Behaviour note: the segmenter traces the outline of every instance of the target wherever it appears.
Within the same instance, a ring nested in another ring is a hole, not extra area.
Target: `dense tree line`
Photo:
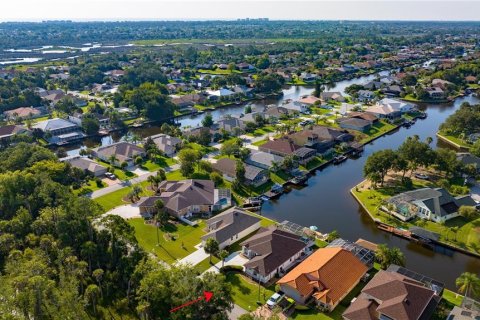
[[[467,135],[480,132],[480,104],[474,105],[464,102],[457,111],[448,117],[444,123],[440,127],[440,131],[450,134],[457,136],[462,135],[465,139]]]
[[[71,191],[72,181],[77,173],[67,164],[59,162],[54,154],[43,147],[21,143],[0,152],[0,313],[4,319],[111,319],[110,310],[147,319],[183,319],[188,318],[205,319],[227,319],[226,313],[232,306],[230,288],[226,283],[223,275],[208,274],[200,279],[192,268],[166,268],[156,261],[151,261],[138,245],[132,226],[118,216],[101,217],[102,209],[90,199],[73,195]],[[194,308],[188,308],[173,315],[169,314],[170,309],[187,301],[199,297],[203,290],[215,291],[214,303],[200,303]]]

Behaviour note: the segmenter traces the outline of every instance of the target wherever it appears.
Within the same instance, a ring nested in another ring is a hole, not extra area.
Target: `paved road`
[[[149,172],[145,174],[131,179],[126,181],[123,181],[117,184],[97,190],[87,195],[89,198],[94,199],[110,193],[132,185],[140,183],[147,180],[149,176],[156,175],[156,172]],[[168,172],[177,170],[181,167],[177,164],[173,165],[174,166],[164,168],[165,172]]]
[[[242,315],[248,313],[248,311],[235,304],[231,312],[228,313],[229,319],[232,320],[236,320]]]

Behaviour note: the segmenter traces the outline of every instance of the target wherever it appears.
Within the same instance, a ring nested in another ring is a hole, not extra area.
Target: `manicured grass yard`
[[[151,171],[151,172],[156,171],[161,168],[165,168],[173,165],[176,164],[176,163],[175,159],[167,157],[162,156],[158,156],[155,160],[156,161],[148,160],[143,164],[141,166],[142,169],[146,170]]]
[[[131,187],[126,187],[97,198],[93,200],[101,205],[106,212],[118,206],[128,204],[122,200],[131,191]],[[139,184],[143,187],[143,193],[140,195],[144,196],[153,194],[153,192],[146,189],[149,184],[148,181],[145,181]]]
[[[462,139],[452,135],[440,132],[438,132],[437,135],[458,145],[463,148],[469,149],[471,146]]]
[[[364,132],[362,135],[361,143],[365,143],[395,128],[395,126],[382,120],[380,120],[380,121],[371,127],[368,132]]]
[[[212,260],[211,258],[212,264],[210,264],[210,260],[211,259],[207,258],[198,264],[193,268],[199,273],[197,274],[201,274],[217,263],[221,260],[214,256],[212,256]]]
[[[262,139],[264,140],[260,140],[253,143],[251,144],[256,146],[257,146],[257,147],[262,145],[268,142],[268,140],[266,139]]]
[[[444,291],[442,297],[445,300],[451,304],[456,306],[460,306],[462,302],[463,298],[463,296],[459,294],[458,295],[454,292],[447,289],[444,289]]]
[[[128,223],[135,228],[135,234],[139,244],[146,252],[155,254],[160,259],[170,264],[174,263],[177,260],[183,258],[197,250],[197,249],[193,247],[201,242],[201,238],[205,233],[203,230],[205,226],[205,222],[200,220],[198,225],[194,227],[180,223],[170,224],[159,230],[160,245],[157,247],[157,235],[156,228],[152,225],[146,224],[143,218],[128,219]],[[167,240],[165,236],[166,233],[170,233],[175,235],[176,240]]]
[[[282,185],[288,181],[291,177],[285,171],[281,170],[280,170],[276,172],[271,172],[270,175],[271,180],[275,183],[282,184]]]
[[[267,288],[260,286],[260,301],[258,295],[259,289],[259,285],[251,280],[240,274],[231,272],[226,275],[227,281],[231,284],[232,288],[232,294],[234,302],[241,307],[248,311],[252,311],[256,309],[258,299],[263,305],[269,297],[274,293],[274,286]]]
[[[102,186],[98,186],[95,180],[91,179],[80,188],[75,190],[73,190],[73,193],[78,195],[79,194],[83,192],[81,191],[88,190],[88,192],[90,192],[101,189],[102,188],[106,186],[107,185],[103,182],[102,181]]]
[[[114,172],[113,172],[118,179],[124,181],[131,179],[137,176],[136,175],[136,174],[132,172],[125,170],[119,169],[121,168],[114,167]],[[102,165],[107,166],[105,167],[110,167],[112,166],[108,163],[97,159],[95,161]]]

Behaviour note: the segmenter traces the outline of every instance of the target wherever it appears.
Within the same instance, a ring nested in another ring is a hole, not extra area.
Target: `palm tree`
[[[222,267],[223,269],[224,265],[225,260],[229,255],[228,251],[224,250],[222,250],[219,252],[219,256],[222,261]]]
[[[98,286],[94,284],[90,284],[86,289],[84,296],[85,296],[85,300],[92,305],[93,309],[93,313],[96,314],[96,306],[98,298],[100,294],[100,290]]]
[[[118,160],[115,154],[113,154],[109,156],[108,160],[111,165],[114,166],[115,164]]]
[[[382,269],[386,269],[390,264],[395,264],[401,266],[405,266],[405,258],[403,253],[398,247],[390,248],[385,244],[380,244],[377,249],[375,256],[376,261],[380,264]]]
[[[217,241],[216,240],[212,238],[208,238],[206,241],[204,248],[205,252],[209,254],[209,261],[211,264],[211,259],[212,255],[217,253],[219,249],[219,245]]]
[[[154,205],[156,210],[155,219],[156,228],[157,234],[157,246],[159,243],[159,228],[165,226],[168,222],[169,215],[165,212],[164,208],[164,204],[162,200],[160,199],[159,199],[155,201]]]
[[[479,295],[480,293],[480,280],[478,276],[476,274],[468,272],[463,272],[456,280],[456,284],[459,293],[463,293],[467,297],[471,296],[473,294],[474,297]]]

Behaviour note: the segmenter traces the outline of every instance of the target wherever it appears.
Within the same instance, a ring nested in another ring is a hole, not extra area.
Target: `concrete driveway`
[[[104,216],[109,215],[116,215],[121,217],[124,219],[138,218],[141,217],[139,207],[135,204],[126,204],[128,205],[123,205],[115,208],[105,213]]]
[[[196,251],[185,257],[175,263],[176,265],[185,264],[191,264],[193,267],[209,257],[209,254],[206,253],[203,248],[198,245],[196,246],[197,250]]]

